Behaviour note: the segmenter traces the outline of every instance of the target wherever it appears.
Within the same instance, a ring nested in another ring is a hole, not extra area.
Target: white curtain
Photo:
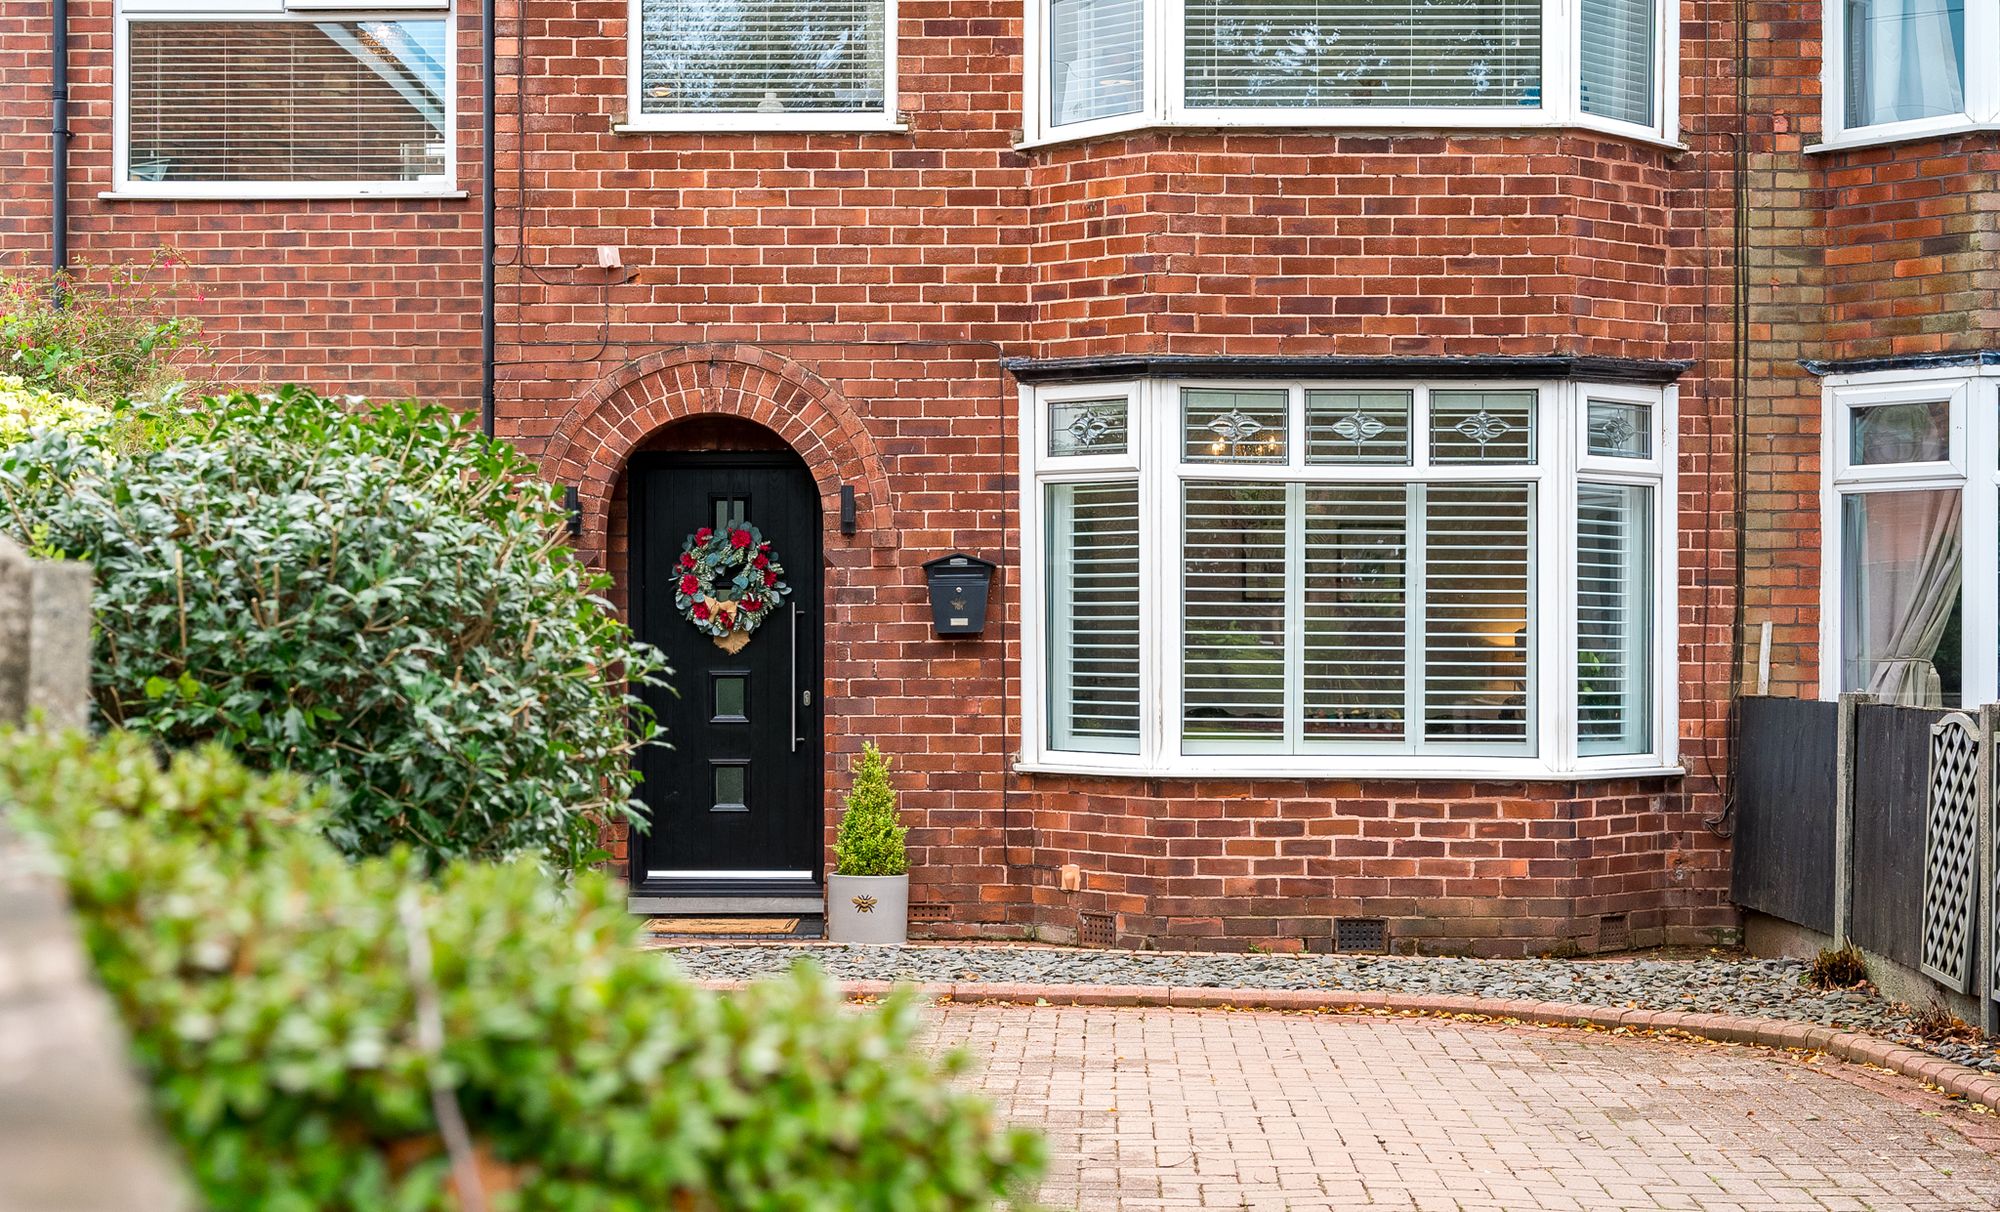
[[[1847,123],[1855,127],[1963,113],[1964,109],[1963,0],[1849,0],[1847,9],[1848,31]]]
[[[1852,494],[1845,499],[1844,544],[1847,559],[1845,639],[1847,662],[1846,688],[1865,690],[1882,701],[1911,706],[1942,706],[1940,681],[1934,662],[1960,593],[1963,566],[1960,494],[1955,490]]]

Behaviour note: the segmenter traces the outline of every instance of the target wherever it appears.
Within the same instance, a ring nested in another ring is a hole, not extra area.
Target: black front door
[[[650,748],[640,758],[640,795],[651,827],[630,846],[633,891],[645,896],[726,896],[817,895],[823,870],[820,702],[821,526],[818,491],[802,461],[790,453],[687,453],[639,454],[630,467],[630,591],[635,632],[667,654],[674,693],[650,687],[643,694],[659,716],[670,748]],[[747,521],[768,541],[792,592],[733,655],[688,621],[675,606],[679,558],[690,537],[703,526],[722,531]]]

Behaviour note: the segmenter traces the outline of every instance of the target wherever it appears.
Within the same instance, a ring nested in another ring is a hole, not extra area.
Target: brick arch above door
[[[695,346],[647,355],[622,365],[593,384],[562,420],[547,445],[541,468],[548,478],[578,487],[588,537],[600,542],[610,531],[615,488],[629,457],[653,432],[680,420],[705,416],[734,416],[757,423],[781,436],[804,460],[820,492],[823,511],[830,520],[839,516],[841,486],[850,485],[855,489],[858,545],[888,547],[896,543],[887,477],[875,440],[837,388],[799,363],[754,345]]]

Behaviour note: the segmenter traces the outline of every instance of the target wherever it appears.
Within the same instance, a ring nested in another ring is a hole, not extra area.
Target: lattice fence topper
[[[1958,993],[1966,993],[1971,989],[1980,882],[1978,777],[1981,765],[1979,744],[1972,719],[1961,713],[1951,713],[1933,725],[1930,746],[1923,893],[1921,970]]]

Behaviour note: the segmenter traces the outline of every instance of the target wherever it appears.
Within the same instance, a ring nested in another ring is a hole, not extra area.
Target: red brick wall
[[[202,320],[213,352],[211,373],[218,381],[243,384],[303,382],[333,391],[433,398],[472,408],[478,399],[479,212],[477,207],[479,95],[476,0],[468,0],[459,14],[459,179],[471,197],[427,200],[241,201],[108,200],[99,196],[112,188],[112,0],[76,0],[71,5],[72,248],[79,263],[144,261],[164,246],[183,254],[180,308]],[[0,20],[0,167],[0,256],[9,268],[46,266],[49,246],[47,66],[50,52],[48,7],[12,6]]]
[[[500,47],[500,430],[585,493],[588,549],[622,570],[621,461],[666,423],[708,413],[750,418],[801,450],[832,506],[842,483],[858,487],[862,532],[828,536],[829,813],[864,738],[896,755],[917,844],[918,894],[945,933],[1073,935],[1081,912],[1112,912],[1127,941],[1210,946],[1319,945],[1333,916],[1387,917],[1404,944],[1505,953],[1596,943],[1599,914],[1622,914],[1634,941],[1694,940],[1727,926],[1725,846],[1701,821],[1719,810],[1735,605],[1728,291],[1732,237],[1727,168],[1735,124],[1725,0],[1684,0],[1686,152],[1586,133],[1357,135],[1332,132],[1151,132],[1020,153],[1020,0],[904,0],[900,65],[909,134],[621,134],[627,25],[624,0],[528,0],[519,34],[504,11]],[[929,636],[920,564],[957,547],[1013,564],[1018,545],[1015,385],[998,370],[1000,355],[1156,354],[1575,354],[1692,360],[1681,386],[1682,741],[1691,776],[1647,782],[1509,785],[1103,780],[1013,774],[1019,687],[1019,579],[1005,566],[987,638],[945,643]],[[78,242],[87,257],[131,257],[172,242],[195,262],[204,314],[235,378],[476,399],[478,200],[220,203],[97,201],[109,173],[109,0],[77,7]],[[477,190],[476,11],[460,12],[460,182]],[[46,164],[15,132],[34,118],[31,89],[0,95],[0,156]],[[0,17],[0,61],[9,82],[33,79],[34,23]],[[9,216],[34,215],[38,188],[31,173],[0,183]],[[1058,890],[1062,864],[1084,868],[1084,892]],[[597,245],[619,248],[622,268],[597,269]],[[32,250],[34,221],[0,238]]]

